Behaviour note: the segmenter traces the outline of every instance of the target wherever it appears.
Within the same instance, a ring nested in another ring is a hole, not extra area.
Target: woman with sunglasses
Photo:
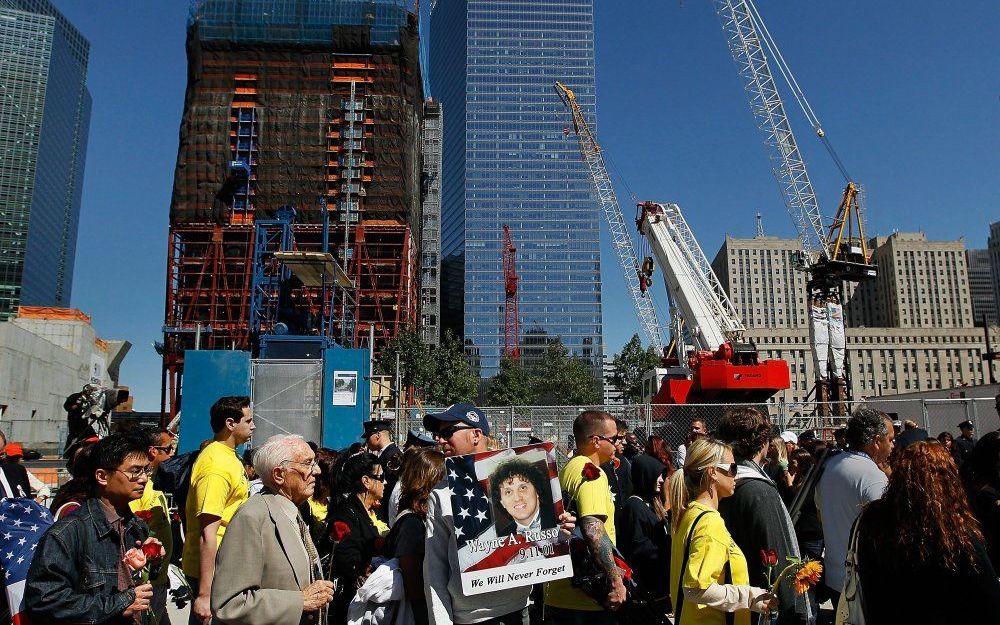
[[[336,594],[330,608],[330,623],[347,623],[347,609],[357,590],[364,582],[370,572],[370,563],[373,557],[380,554],[380,534],[374,521],[374,511],[379,505],[384,493],[385,477],[382,467],[374,455],[365,452],[350,456],[344,454],[332,476],[334,480],[328,516],[327,535],[319,549],[321,554],[332,551],[332,575],[338,580]]]
[[[670,501],[672,534],[670,573],[670,591],[677,625],[724,625],[727,621],[727,613],[734,613],[736,625],[750,625],[750,610],[758,612],[778,607],[776,598],[764,589],[750,586],[747,560],[732,538],[718,510],[719,500],[734,494],[737,468],[732,450],[728,445],[709,438],[701,438],[692,443],[687,451],[684,466],[671,476],[668,484]]]

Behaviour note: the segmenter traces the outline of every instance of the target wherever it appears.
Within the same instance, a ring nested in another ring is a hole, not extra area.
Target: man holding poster
[[[497,554],[501,540],[506,550],[496,558],[510,557],[509,551],[514,550],[513,559],[520,559],[521,567],[548,568],[549,559],[535,561],[535,556],[545,557],[543,550],[557,553],[559,531],[554,537],[545,532],[542,511],[546,505],[558,520],[562,534],[567,535],[574,529],[575,518],[562,510],[549,501],[543,501],[543,493],[552,498],[552,488],[536,487],[537,503],[528,495],[522,479],[518,481],[521,503],[509,491],[506,498],[511,511],[505,507],[502,494],[499,503],[489,497],[492,487],[485,488],[472,454],[485,454],[490,425],[482,411],[470,404],[457,404],[437,414],[428,414],[424,420],[424,427],[434,435],[446,457],[451,458],[444,477],[431,494],[427,516],[427,540],[424,567],[430,625],[527,625],[530,585],[514,586],[497,584],[495,588],[477,587],[483,594],[468,594],[463,587],[463,580],[472,585],[460,558],[460,540],[467,558],[474,542],[482,548],[494,542],[490,552],[482,551],[479,556]],[[518,450],[506,450],[486,455],[485,460],[492,458],[490,474],[499,469],[502,463],[517,460],[539,468],[543,475],[554,475],[549,466],[550,450],[538,445],[529,447],[530,455],[518,454]],[[483,522],[494,517],[500,520],[505,531],[513,524],[514,531],[501,537],[492,521],[487,528]],[[527,536],[517,533],[518,518],[525,522],[527,532],[536,531],[533,544],[527,545]],[[470,540],[474,521],[490,534],[480,534],[476,541]],[[536,512],[529,515],[525,510],[537,504],[538,530],[532,530]],[[526,470],[512,466],[509,472],[523,474]],[[507,479],[508,486],[514,485],[515,479]],[[461,484],[456,491],[449,484]],[[535,580],[521,580],[533,585]],[[572,574],[567,563],[566,574]]]

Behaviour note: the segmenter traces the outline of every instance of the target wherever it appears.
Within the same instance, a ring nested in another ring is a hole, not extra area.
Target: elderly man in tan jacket
[[[253,496],[235,513],[219,548],[211,596],[211,608],[215,622],[230,625],[295,625],[307,623],[325,625],[325,608],[333,596],[333,582],[323,580],[316,549],[297,508],[313,494],[316,477],[320,472],[311,449],[301,437],[296,435],[278,435],[269,439],[255,454],[254,467],[266,487],[265,492]]]

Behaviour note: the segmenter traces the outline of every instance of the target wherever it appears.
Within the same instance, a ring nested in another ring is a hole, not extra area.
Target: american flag
[[[466,572],[483,570],[504,566],[511,562],[523,548],[525,541],[523,536],[517,536],[515,543],[491,550],[474,550],[474,543],[483,544],[498,538],[489,495],[490,485],[489,477],[498,465],[515,457],[530,463],[545,461],[552,489],[556,519],[564,511],[552,443],[542,443],[522,447],[449,458],[445,462],[450,493],[455,536],[461,570]],[[557,555],[568,553],[568,547],[557,548]]]
[[[27,573],[36,547],[42,535],[53,523],[52,517],[48,510],[34,500],[25,498],[6,498],[0,501],[0,569],[3,573],[12,625],[31,625],[24,613],[24,595]]]

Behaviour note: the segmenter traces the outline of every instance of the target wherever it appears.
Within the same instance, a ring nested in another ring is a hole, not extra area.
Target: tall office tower
[[[996,324],[998,320],[997,313],[997,304],[995,298],[989,253],[988,249],[966,250],[966,257],[969,279],[969,288],[972,304],[974,325]]]
[[[992,281],[992,288],[994,300],[998,307],[998,313],[1000,313],[1000,221],[990,223],[990,233],[988,238],[987,247],[988,256]]]
[[[422,124],[422,155],[423,159],[422,182],[423,195],[421,241],[420,314],[420,333],[425,343],[432,345],[440,344],[441,231],[442,145],[442,112],[440,103],[430,98],[424,104],[424,116]]]
[[[573,89],[590,124],[594,122],[595,100],[593,0],[563,0],[555,2],[496,2],[492,0],[440,0],[433,5],[430,23],[430,88],[445,110],[442,215],[443,326],[460,333],[483,378],[496,374],[503,348],[505,290],[501,260],[502,227],[508,224],[516,249],[522,356],[528,365],[544,348],[546,342],[559,337],[574,355],[590,360],[596,377],[600,374],[603,351],[601,301],[599,207],[592,192],[590,179],[571,129],[570,116],[553,88],[557,79]]]
[[[171,205],[164,346],[164,403],[176,412],[184,351],[199,341],[202,349],[258,350],[260,336],[284,334],[358,347],[373,330],[376,350],[418,319],[419,234],[421,226],[420,143],[424,100],[419,63],[416,19],[399,0],[192,0],[187,39],[188,80]],[[278,258],[281,251],[328,252],[347,273],[332,286],[330,264],[313,265],[294,275]]]
[[[19,305],[68,306],[70,302],[91,104],[91,97],[86,85],[89,43],[48,0],[0,0],[0,321],[15,317]]]

